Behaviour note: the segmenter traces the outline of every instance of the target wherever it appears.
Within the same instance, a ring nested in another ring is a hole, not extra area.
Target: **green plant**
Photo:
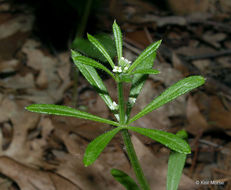
[[[120,132],[122,135],[128,156],[137,178],[139,186],[126,174],[122,171],[113,169],[111,172],[115,179],[125,186],[126,189],[138,189],[149,190],[150,188],[144,175],[139,163],[128,131],[133,131],[146,136],[166,146],[172,150],[169,161],[167,185],[167,190],[173,190],[177,188],[185,161],[186,155],[191,152],[189,144],[184,139],[186,134],[181,131],[178,135],[158,130],[131,126],[131,123],[143,116],[165,104],[199,86],[205,82],[204,78],[200,76],[191,76],[181,80],[170,87],[150,103],[141,111],[130,119],[130,113],[146,79],[149,74],[159,74],[157,70],[152,69],[157,49],[161,45],[161,40],[152,44],[145,49],[132,64],[127,59],[123,58],[122,45],[122,34],[118,25],[114,21],[113,28],[114,38],[117,52],[118,62],[117,66],[115,64],[103,45],[94,37],[88,34],[89,41],[99,50],[109,63],[112,69],[112,71],[93,59],[86,57],[75,51],[72,51],[72,57],[75,64],[83,75],[96,90],[109,108],[114,114],[117,121],[113,121],[103,118],[78,110],[68,107],[59,105],[39,104],[34,104],[26,107],[27,110],[40,113],[74,117],[91,120],[111,125],[115,127],[114,129],[97,137],[88,146],[85,152],[83,161],[85,166],[89,166],[97,159],[100,154],[115,135]],[[103,82],[99,76],[95,68],[103,70],[108,74],[116,81],[118,92],[118,105],[111,98]],[[128,100],[125,100],[123,92],[123,85],[125,81],[131,83],[131,88]],[[176,167],[171,167],[175,164]]]

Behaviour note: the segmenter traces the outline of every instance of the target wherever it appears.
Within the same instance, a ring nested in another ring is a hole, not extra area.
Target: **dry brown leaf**
[[[167,164],[163,159],[159,159],[152,154],[149,149],[142,144],[138,138],[133,135],[132,137],[132,141],[134,145],[137,155],[144,171],[144,174],[147,178],[152,190],[165,190],[166,188],[167,165]],[[183,174],[181,178],[181,181],[178,189],[181,190],[192,190],[196,189],[195,184],[192,180]]]
[[[189,71],[187,67],[185,66],[177,55],[177,54],[173,52],[172,55],[172,62],[175,69],[181,72],[184,76],[188,76],[189,75]]]
[[[71,82],[70,79],[70,70],[71,64],[69,60],[69,53],[63,53],[55,57],[48,54],[48,55],[43,52],[38,48],[42,45],[36,41],[28,39],[22,48],[22,52],[26,54],[27,58],[27,65],[35,70],[39,73],[37,78],[35,79],[36,87],[34,83],[34,77],[32,73],[28,73],[24,76],[15,75],[14,77],[9,77],[0,82],[5,88],[21,89],[25,89],[22,94],[16,94],[16,98],[24,99],[38,103],[55,103],[59,101],[63,98],[63,94],[65,90],[69,87]]]
[[[144,16],[141,16],[137,15],[136,17],[134,16],[133,20],[138,23],[142,23],[155,22],[158,27],[163,27],[167,25],[178,25],[183,26],[187,24],[187,20],[183,17],[179,16],[157,16],[152,14],[148,14]]]
[[[209,96],[204,93],[198,93],[193,97],[194,101],[194,103],[196,102],[198,109],[202,110],[205,116],[202,116],[207,118],[208,126],[209,124],[209,129],[211,129],[215,130],[219,129],[227,133],[228,134],[230,134],[231,125],[231,121],[230,120],[231,114],[230,109],[231,111],[231,106],[230,101],[225,99],[225,97],[221,96],[220,95],[220,99],[218,96]]]
[[[18,74],[12,77],[5,78],[4,80],[0,81],[5,88],[10,88],[15,90],[20,89],[28,89],[33,88],[35,87],[34,82],[34,77],[32,73],[27,73],[25,76],[21,76]]]
[[[199,132],[207,130],[209,126],[206,120],[202,114],[201,114],[199,109],[193,97],[191,96],[189,96],[187,103],[187,109],[186,114],[189,124],[186,129],[191,133],[195,135],[197,135]]]
[[[185,46],[181,47],[174,51],[178,54],[180,54],[186,56],[192,56],[199,55],[208,54],[212,54],[216,52],[215,50],[209,47],[205,46],[196,47],[190,46]]]
[[[36,185],[38,189],[47,189],[51,188],[50,180],[54,180],[54,184],[60,182],[58,185],[62,190],[66,182],[60,179],[56,182],[57,174],[47,174],[36,169],[40,168],[54,170],[60,175],[65,177],[69,181],[82,189],[90,190],[94,189],[99,190],[104,189],[113,190],[120,189],[120,185],[115,182],[109,172],[115,160],[109,160],[105,162],[105,160],[99,161],[95,165],[88,168],[85,168],[82,161],[84,150],[88,142],[81,136],[77,135],[81,130],[75,120],[72,127],[68,123],[64,123],[63,117],[58,117],[62,120],[60,125],[53,125],[50,119],[44,118],[39,122],[40,115],[31,113],[26,111],[22,111],[27,102],[23,101],[15,101],[16,109],[17,112],[7,118],[11,120],[14,127],[13,136],[10,146],[5,150],[0,150],[0,156],[6,155],[20,162],[18,170],[22,170],[26,172],[19,171],[21,175],[20,176],[14,176],[15,171],[17,168],[12,169],[8,166],[9,173],[0,169],[1,173],[11,178],[24,190],[32,188],[31,184]],[[93,124],[88,123],[89,128],[84,132],[92,135],[91,139],[104,132],[106,128],[101,125],[93,123]],[[120,161],[122,156],[124,159],[124,163],[128,166],[127,161],[121,151],[117,151],[113,150],[105,154],[105,158],[112,158],[110,154],[114,154],[113,158],[119,158]],[[99,105],[99,110],[95,109],[94,111],[101,115],[105,115],[105,113],[101,113],[105,108]],[[47,150],[51,150],[53,157],[49,158]],[[31,166],[34,173],[36,170],[36,174],[31,173]],[[101,104],[97,100],[95,105]],[[97,108],[93,104],[91,109]],[[0,141],[4,137],[0,134]],[[63,149],[63,143],[67,150]],[[117,162],[117,166],[123,162]],[[31,177],[35,178],[34,181],[29,178]],[[37,174],[37,179],[33,176]],[[47,186],[42,186],[45,182]],[[69,121],[69,118],[64,118]],[[124,168],[124,164],[121,168]]]
[[[220,41],[226,40],[224,39],[228,36],[224,33],[215,33],[215,34],[210,32],[206,32],[208,33],[203,34],[202,39],[206,41],[208,43],[217,48],[220,48],[221,46]]]
[[[10,188],[12,185],[12,181],[9,179],[4,178],[0,177],[0,189],[3,190],[10,190]]]
[[[199,0],[201,1],[193,0],[180,0],[176,1],[172,0],[167,0],[167,3],[170,9],[177,15],[182,15],[196,13],[200,12],[201,13],[205,13],[209,8],[209,0]]]
[[[44,89],[48,87],[48,79],[47,72],[45,70],[41,70],[36,80],[36,84],[39,88]]]
[[[128,32],[126,35],[127,41],[130,42],[128,41],[134,42],[132,43],[141,49],[143,49],[150,44],[150,41],[148,39],[146,34],[144,30],[137,30],[139,31]]]
[[[12,58],[14,54],[22,45],[32,29],[34,18],[32,15],[24,15],[20,14],[13,16],[15,17],[10,17],[6,14],[0,13],[0,17],[6,17],[6,19],[3,19],[3,21],[0,26],[0,52],[1,52],[0,56],[0,60],[7,60],[12,59]]]
[[[228,0],[219,0],[220,8],[221,6],[222,11],[229,13],[231,12],[231,2]]]
[[[0,12],[5,12],[10,10],[10,3],[6,2],[2,1],[4,2],[1,2],[0,8]]]
[[[8,121],[12,116],[13,114],[14,116],[15,112],[17,112],[17,106],[14,101],[9,99],[10,98],[3,97],[1,102],[0,109],[0,123],[2,123]]]
[[[207,74],[211,72],[211,70],[209,68],[210,64],[211,66],[211,61],[206,59],[204,60],[196,60],[191,63],[196,66],[200,71],[202,74]]]
[[[13,18],[4,23],[1,23],[0,28],[0,39],[6,38],[13,35],[14,34],[18,32],[22,32],[21,33],[30,31],[32,27],[33,20],[33,16],[20,15],[18,16]]]
[[[167,63],[158,63],[154,62],[156,63],[154,67],[156,67],[154,68],[160,71],[160,74],[156,75],[150,75],[149,77],[155,80],[158,80],[165,84],[167,86],[169,86],[181,79],[183,78],[182,72],[181,74],[178,70],[177,70],[171,67],[171,65]]]
[[[139,119],[140,120],[135,121],[135,125],[137,126],[149,128],[154,129],[160,129],[164,130],[170,127],[170,121],[168,117],[168,113],[166,107],[162,107],[150,113],[146,116]],[[163,89],[160,87],[155,85],[153,81],[151,80],[147,80],[144,86],[142,91],[139,95],[138,98],[131,115],[133,115],[137,113],[141,110],[157,96],[157,94],[160,94],[160,91]]]
[[[208,119],[211,123],[211,124],[224,130],[231,130],[231,106],[230,102],[227,101],[226,104],[222,104],[224,103],[218,97],[214,96],[210,96],[209,99],[209,112]]]
[[[19,66],[19,61],[15,59],[11,59],[13,60],[4,61],[0,63],[0,73],[4,73],[15,72],[17,67]]]
[[[5,175],[14,180],[22,190],[36,190],[34,189],[41,190],[61,190],[65,189],[72,190],[80,190],[80,188],[68,180],[63,177],[53,173],[48,172],[44,172],[36,169],[27,167],[15,161],[14,160],[4,156],[0,156],[0,172]]]
[[[119,184],[115,182],[110,174],[111,167],[115,167],[121,169],[128,168],[128,162],[120,149],[119,150],[115,148],[115,139],[106,148],[94,164],[88,168],[84,167],[82,159],[83,159],[84,150],[89,142],[86,138],[91,140],[108,130],[110,128],[102,128],[97,122],[97,126],[92,122],[88,122],[88,125],[86,125],[81,128],[77,125],[81,125],[82,122],[76,122],[77,120],[70,122],[71,118],[65,120],[65,118],[61,118],[60,123],[56,118],[55,123],[54,138],[51,136],[49,141],[54,141],[48,144],[58,148],[53,148],[52,152],[55,157],[56,167],[56,172],[61,175],[69,179],[83,189],[89,190],[94,189],[98,190],[105,189],[113,190],[118,189],[122,189]],[[65,152],[56,145],[53,144],[58,142],[62,142],[65,146],[68,152]],[[58,141],[54,142],[55,139],[59,139]]]
[[[0,94],[0,104],[1,104],[4,97],[4,96],[1,92]]]

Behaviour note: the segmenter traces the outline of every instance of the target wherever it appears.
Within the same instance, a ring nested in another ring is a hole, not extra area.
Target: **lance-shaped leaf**
[[[126,114],[128,117],[129,120],[129,117],[131,110],[135,103],[136,99],[138,96],[148,76],[149,75],[141,74],[135,74],[132,79],[132,83],[131,88],[129,95],[129,100],[127,104],[127,107]],[[136,69],[137,70],[150,69],[154,66],[153,65],[156,55],[156,53],[153,53],[143,61],[143,63],[138,65]]]
[[[88,65],[93,67],[98,68],[108,73],[112,78],[116,80],[114,75],[110,72],[110,70],[105,67],[105,66],[98,62],[90,58],[88,58],[84,56],[78,56],[74,58],[76,62],[77,61],[78,61],[83,64]]]
[[[184,165],[185,165],[186,155],[175,151],[171,151],[168,163],[167,183],[167,190],[177,190],[178,188],[178,187],[182,173]],[[183,139],[187,139],[187,134],[184,130],[180,130],[176,135],[181,138]]]
[[[198,87],[204,84],[205,80],[203,77],[199,76],[191,76],[189,77],[188,77],[179,81],[170,87],[166,90],[159,96],[156,98],[150,103],[140,112],[132,118],[129,120],[129,124],[133,122],[141,117],[154,110],[171,101],[179,96],[184,94],[192,90],[193,89]]]
[[[89,34],[87,36],[90,42],[101,52],[108,61],[110,64],[113,69],[115,65],[114,64],[110,56],[104,47],[96,38]]]
[[[130,73],[140,64],[149,56],[155,52],[158,48],[160,45],[162,40],[160,40],[156,42],[147,47],[139,56],[133,63],[129,68],[127,72]]]
[[[140,190],[140,189],[136,183],[129,175],[122,171],[117,169],[111,169],[111,174],[115,179],[117,181],[121,184],[127,189],[125,190]]]
[[[73,42],[71,46],[71,48],[76,50],[82,54],[88,57],[90,57],[99,60],[104,63],[108,62],[107,60],[97,48],[87,39],[76,37]],[[93,36],[103,45],[104,49],[105,48],[112,59],[116,56],[116,49],[114,41],[110,35],[108,34],[104,34],[104,33],[102,34],[97,34]]]
[[[93,66],[84,65],[81,63],[77,61],[75,61],[76,57],[81,56],[79,53],[72,50],[72,57],[75,64],[83,75],[88,81],[96,90],[108,107],[113,111],[114,109],[113,102],[102,80],[95,69],[95,68],[91,67]],[[117,114],[115,114],[115,116],[117,119],[117,120],[119,119],[119,115]]]
[[[162,144],[175,151],[180,153],[187,154],[191,153],[191,151],[190,147],[186,141],[175,135],[174,134],[163,131],[152,129],[143,128],[137,127],[128,126],[127,128],[130,130],[134,131],[150,138]]]
[[[83,162],[86,167],[90,165],[97,159],[100,154],[111,140],[123,127],[119,127],[112,130],[101,135],[96,138],[87,146],[84,156]]]
[[[106,119],[94,115],[89,113],[85,112],[69,107],[60,105],[46,104],[33,104],[31,105],[26,107],[27,110],[33,112],[56,115],[65,116],[75,117],[90,120],[95,121],[112,125],[117,126],[119,126],[119,123]]]
[[[114,38],[116,46],[118,58],[119,61],[122,56],[122,34],[120,28],[117,24],[116,21],[114,21],[113,26],[113,30]]]
[[[159,74],[160,72],[158,70],[152,69],[138,69],[134,71],[130,74]]]

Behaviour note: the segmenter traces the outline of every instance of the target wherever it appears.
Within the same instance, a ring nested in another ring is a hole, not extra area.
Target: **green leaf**
[[[87,36],[89,40],[102,54],[107,60],[110,64],[113,69],[115,65],[114,64],[110,56],[105,48],[96,38],[89,34]]]
[[[111,169],[111,174],[115,179],[117,181],[121,184],[127,189],[125,190],[140,190],[140,189],[136,183],[129,175],[122,171],[117,169]]]
[[[75,38],[71,46],[71,48],[76,50],[88,57],[90,57],[98,60],[105,63],[108,62],[107,60],[97,48],[88,40],[83,38],[82,38],[79,37]],[[116,56],[116,48],[113,40],[110,35],[106,34],[102,33],[104,34],[98,34],[93,36],[105,47],[105,48],[112,59]]]
[[[96,90],[104,101],[109,108],[110,109],[113,111],[113,102],[102,80],[99,76],[97,72],[92,66],[84,65],[77,61],[75,61],[76,57],[80,56],[80,54],[79,53],[72,50],[72,57],[75,64],[83,75],[88,81]],[[117,119],[118,120],[119,120],[119,116],[118,114],[114,114]]]
[[[186,141],[171,133],[166,132],[158,130],[152,129],[143,128],[137,127],[128,126],[127,128],[130,130],[134,131],[150,138],[160,143],[177,152],[187,154],[191,153],[190,147]]]
[[[192,90],[193,89],[198,87],[204,84],[205,80],[203,77],[199,76],[192,76],[188,77],[179,81],[170,87],[166,90],[159,96],[156,98],[150,103],[140,112],[132,118],[130,119],[128,123],[130,124],[131,123],[150,112],[154,110],[171,101],[179,96],[184,94]]]
[[[171,151],[168,163],[167,183],[167,190],[177,190],[178,188],[178,187],[182,173],[184,165],[185,165],[186,155],[184,154],[173,151]],[[181,138],[183,139],[187,138],[187,134],[184,130],[180,130],[176,135]]]
[[[119,61],[122,56],[122,42],[123,44],[122,38],[122,34],[120,28],[117,24],[116,21],[114,21],[113,26],[114,39],[115,41],[117,51],[118,59]]]
[[[188,139],[188,135],[186,131],[185,130],[181,130],[177,132],[176,135],[181,138],[185,140],[186,140]]]
[[[75,117],[90,120],[100,122],[116,126],[119,126],[119,123],[109,120],[93,115],[89,113],[85,112],[69,107],[60,105],[46,104],[33,104],[25,108],[29,111],[39,113],[56,115],[65,116]]]
[[[138,69],[134,71],[130,74],[159,74],[160,72],[158,70],[152,69]]]
[[[129,82],[127,83],[132,82],[132,76],[125,74],[121,74],[119,77],[119,81],[122,82]]]
[[[88,145],[84,155],[84,159],[83,160],[84,164],[86,167],[90,165],[97,159],[100,154],[111,140],[123,127],[119,127],[112,130],[101,135],[96,138]]]
[[[131,88],[129,95],[129,100],[127,104],[127,107],[126,114],[128,117],[128,119],[133,106],[134,106],[136,99],[141,91],[144,84],[148,76],[149,75],[143,74],[135,74],[132,79],[132,83]],[[156,53],[154,53],[152,54],[144,60],[142,64],[139,64],[136,68],[136,70],[150,69],[154,66],[153,65],[156,55]]]
[[[156,42],[147,47],[139,56],[133,63],[129,68],[127,72],[130,73],[140,64],[149,56],[153,54],[158,48],[160,45],[162,40],[160,40]]]
[[[82,56],[78,56],[74,58],[76,62],[77,61],[78,61],[83,64],[91,66],[97,68],[101,69],[106,72],[113,78],[116,80],[114,76],[110,71],[111,70],[109,70],[104,66],[98,62],[90,58],[89,58]]]

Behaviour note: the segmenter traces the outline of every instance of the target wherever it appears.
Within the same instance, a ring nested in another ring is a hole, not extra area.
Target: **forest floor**
[[[49,48],[33,34],[36,18],[33,11],[25,5],[12,4],[7,1],[0,1],[0,190],[7,190],[94,190],[123,190],[122,186],[116,182],[110,174],[110,168],[118,168],[135,177],[125,152],[120,135],[116,136],[95,163],[86,169],[81,161],[87,144],[99,135],[110,129],[110,126],[80,119],[35,114],[27,111],[23,108],[33,103],[60,104],[74,106],[72,101],[74,84],[73,77],[75,67],[70,58],[70,51],[56,51]],[[162,39],[163,43],[158,51],[154,66],[161,74],[149,77],[139,97],[132,113],[135,114],[166,88],[184,77],[191,75],[203,75],[206,79],[206,83],[201,87],[152,112],[134,123],[138,126],[167,131],[175,133],[183,128],[187,131],[192,152],[187,158],[179,189],[184,190],[198,189],[203,190],[231,190],[231,56],[231,24],[230,13],[225,10],[216,11],[210,7],[210,11],[205,11],[199,14],[190,14],[186,16],[175,15],[163,10],[145,1],[137,0],[116,1],[112,0],[106,2],[100,13],[96,13],[96,28],[111,33],[111,26],[115,17],[120,25],[124,35],[124,56],[130,60],[134,60],[141,51],[152,42]],[[165,190],[167,165],[169,150],[161,145],[147,138],[142,137],[134,133],[132,139],[140,161],[149,182],[152,190]],[[102,117],[109,118],[113,117],[101,99],[84,78],[80,74],[78,78],[77,95],[77,107]],[[110,79],[105,78],[105,83],[113,99],[116,99],[115,83]]]

